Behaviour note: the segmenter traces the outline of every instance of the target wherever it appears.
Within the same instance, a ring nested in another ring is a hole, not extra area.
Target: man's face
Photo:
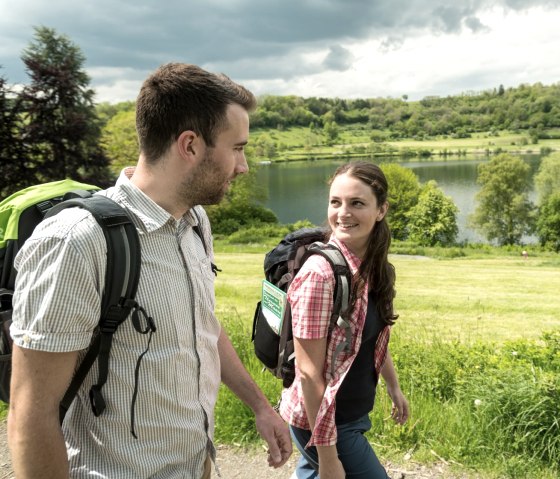
[[[226,127],[216,136],[213,148],[206,146],[204,155],[188,180],[183,183],[183,192],[190,200],[191,205],[199,204],[204,205],[217,204],[222,200],[230,185],[237,175],[248,172],[248,167],[244,152],[244,148],[247,143],[249,134],[249,117],[247,111],[239,105],[232,104],[227,107],[226,114]]]

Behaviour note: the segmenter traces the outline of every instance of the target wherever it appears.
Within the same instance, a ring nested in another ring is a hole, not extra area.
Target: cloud
[[[344,71],[349,69],[352,65],[353,60],[353,56],[351,52],[343,47],[338,45],[331,47],[326,57],[323,62],[323,64],[327,69],[340,71]]]
[[[482,32],[487,33],[491,30],[486,26],[476,17],[469,17],[464,20],[464,24],[473,32],[477,33],[478,32]]]
[[[404,37],[389,36],[389,37],[382,39],[380,45],[380,50],[384,53],[397,50],[401,48],[404,43]]]
[[[198,64],[213,71],[222,71],[239,81],[265,85],[318,85],[325,82],[317,76],[349,72],[366,59],[377,61],[385,55],[394,55],[409,48],[422,36],[431,35],[442,38],[472,34],[487,35],[496,27],[484,19],[490,9],[505,12],[526,12],[537,7],[558,9],[558,0],[468,0],[457,4],[444,0],[258,0],[208,0],[204,2],[186,2],[182,0],[168,0],[163,4],[154,0],[49,0],[10,1],[10,7],[0,6],[0,74],[15,83],[28,82],[19,55],[33,38],[33,26],[43,25],[55,28],[58,33],[65,34],[81,48],[86,58],[86,66],[99,97],[109,97],[112,87],[119,97],[139,83],[149,71],[168,61],[182,61]],[[360,44],[373,45],[373,49],[361,54],[356,53]]]

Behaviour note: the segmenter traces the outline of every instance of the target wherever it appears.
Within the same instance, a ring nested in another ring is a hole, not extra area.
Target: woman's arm
[[[409,416],[409,405],[400,388],[396,371],[392,359],[389,349],[387,350],[387,354],[384,365],[381,370],[381,375],[385,381],[388,393],[393,403],[391,415],[398,424],[404,424],[407,420]]]
[[[317,416],[327,386],[324,373],[327,343],[327,338],[315,339],[302,339],[294,337],[294,345],[296,360],[300,374],[305,409],[312,431],[314,430]],[[344,479],[345,475],[341,462],[338,458],[336,446],[317,446],[321,479]]]

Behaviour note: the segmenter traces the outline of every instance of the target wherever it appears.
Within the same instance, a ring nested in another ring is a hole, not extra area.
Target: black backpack
[[[9,332],[12,314],[12,299],[16,273],[13,264],[16,255],[23,244],[31,235],[36,225],[46,217],[55,215],[64,208],[79,207],[88,210],[100,225],[107,241],[107,266],[99,327],[85,356],[80,364],[60,405],[60,421],[62,422],[69,407],[88,372],[97,358],[99,362],[99,376],[97,382],[90,390],[90,398],[93,412],[97,417],[104,412],[105,404],[101,391],[107,379],[109,356],[113,334],[133,310],[133,321],[140,322],[140,314],[149,326],[150,331],[156,331],[153,322],[135,300],[140,272],[141,251],[137,231],[126,211],[114,201],[102,195],[91,195],[97,187],[66,180],[30,187],[15,194],[0,203],[0,212],[3,222],[0,250],[0,399],[8,404],[11,373],[12,342]]]
[[[329,334],[336,325],[345,329],[346,333],[345,340],[337,346],[332,364],[334,369],[336,356],[341,351],[349,348],[351,343],[351,332],[348,321],[352,277],[350,269],[340,250],[333,245],[323,243],[326,232],[323,228],[303,228],[285,236],[276,247],[266,254],[264,262],[265,281],[262,286],[269,289],[274,295],[274,286],[285,293],[304,262],[313,254],[319,254],[325,258],[332,267],[335,278],[335,286],[333,300],[333,308],[329,329]],[[295,358],[292,332],[290,302],[276,303],[268,308],[275,309],[278,317],[282,317],[279,327],[272,326],[266,315],[267,305],[262,301],[269,302],[263,293],[263,300],[258,302],[254,316],[252,334],[252,339],[256,356],[270,372],[283,381],[283,386],[288,387],[293,383],[295,372]],[[286,296],[281,293],[275,296],[281,298]]]

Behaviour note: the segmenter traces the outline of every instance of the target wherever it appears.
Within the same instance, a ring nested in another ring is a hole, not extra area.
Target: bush
[[[219,235],[229,235],[246,226],[265,224],[277,224],[278,220],[276,216],[271,210],[259,205],[234,202],[236,203],[223,203],[219,205],[209,207],[206,209],[211,223],[213,233]]]
[[[437,338],[427,343],[397,340],[392,341],[392,355],[400,377],[401,386],[411,401],[415,418],[422,424],[416,426],[419,443],[414,447],[420,447],[424,441],[435,441],[445,451],[440,453],[457,461],[496,464],[495,450],[500,450],[503,462],[500,468],[510,471],[508,477],[524,477],[519,466],[520,461],[530,470],[553,468],[560,463],[560,422],[557,417],[560,398],[560,331],[544,333],[541,341],[520,340],[506,343],[500,346],[490,343],[463,344],[458,342],[440,342]],[[412,447],[406,442],[400,447]],[[459,411],[463,417],[455,417]]]
[[[269,238],[278,238],[278,241],[290,231],[289,227],[284,225],[256,224],[255,225],[241,229],[232,234],[227,238],[227,242],[231,244],[238,244],[259,243]]]

